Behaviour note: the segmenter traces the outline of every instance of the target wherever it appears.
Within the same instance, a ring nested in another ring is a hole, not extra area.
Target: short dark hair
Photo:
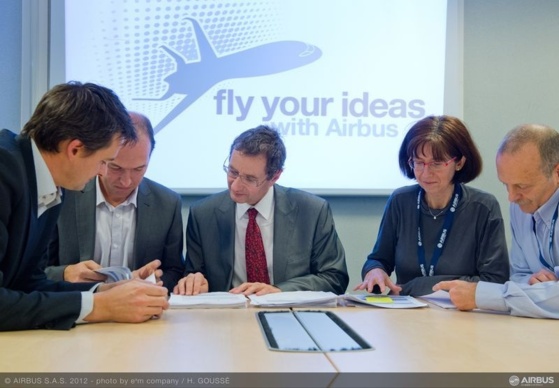
[[[266,166],[266,171],[267,179],[272,179],[275,174],[283,169],[284,164],[286,157],[286,149],[284,144],[278,131],[266,125],[261,125],[255,128],[250,129],[240,134],[232,143],[230,150],[229,159],[234,151],[238,151],[251,156],[256,156],[261,154],[265,156],[267,161]]]
[[[452,158],[460,159],[465,156],[464,166],[454,174],[453,183],[467,183],[475,179],[482,172],[482,161],[480,153],[471,136],[465,124],[459,119],[452,116],[444,115],[440,116],[428,116],[415,123],[409,130],[404,138],[399,151],[399,165],[403,175],[411,179],[415,178],[414,171],[409,165],[408,161],[422,152],[427,143],[431,146],[433,159],[439,161],[446,161]]]
[[[154,130],[152,126],[151,122],[148,117],[143,114],[136,112],[129,112],[133,124],[137,131],[138,136],[140,131],[145,134],[149,139],[151,146],[150,153],[154,150],[155,146]]]
[[[498,148],[497,155],[508,153],[512,154],[520,150],[525,144],[532,143],[536,146],[539,152],[541,161],[541,169],[543,174],[547,177],[551,176],[555,168],[559,163],[559,133],[554,129],[546,125],[536,124],[523,124],[514,128],[507,133],[501,142]]]
[[[67,83],[54,86],[42,97],[30,119],[25,125],[21,133],[32,138],[40,149],[49,152],[58,152],[59,144],[65,140],[80,140],[87,151],[92,152],[105,148],[111,144],[115,136],[119,136],[124,144],[137,141],[137,137],[128,112],[116,94],[111,90],[105,87],[91,83],[83,83],[76,81],[71,81]]]

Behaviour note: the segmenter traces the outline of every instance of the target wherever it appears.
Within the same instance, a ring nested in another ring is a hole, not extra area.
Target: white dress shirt
[[[94,255],[93,260],[98,263],[103,267],[114,266],[123,266],[131,268],[133,265],[133,252],[135,236],[136,222],[137,195],[138,189],[136,188],[128,198],[122,203],[115,207],[106,201],[99,184],[99,177],[96,180],[96,226]]]

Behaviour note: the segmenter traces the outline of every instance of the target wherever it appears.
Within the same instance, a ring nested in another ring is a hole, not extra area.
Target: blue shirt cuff
[[[484,310],[502,311],[505,312],[510,311],[505,302],[504,297],[506,286],[505,284],[494,283],[481,281],[477,283],[475,298],[477,308]]]

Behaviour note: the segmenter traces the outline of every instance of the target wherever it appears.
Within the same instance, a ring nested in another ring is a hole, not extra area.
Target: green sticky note
[[[393,299],[388,296],[368,296],[365,298],[366,302],[375,303],[393,303]]]

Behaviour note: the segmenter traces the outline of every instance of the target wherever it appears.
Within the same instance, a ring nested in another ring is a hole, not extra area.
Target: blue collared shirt
[[[559,266],[559,227],[555,226],[553,245],[551,252],[549,248],[550,236],[549,232],[553,215],[559,203],[559,188],[550,198],[547,202],[543,205],[533,214],[524,213],[517,204],[511,203],[510,208],[510,212],[512,236],[512,245],[510,254],[511,274],[511,280],[520,283],[528,283],[529,278],[534,274],[546,268],[540,261],[540,251],[545,261],[552,267]],[[534,232],[534,222],[537,235]]]
[[[526,283],[520,283],[509,281],[504,284],[493,283],[481,281],[477,285],[475,297],[476,304],[479,309],[508,312],[512,315],[536,318],[548,318],[559,319],[559,281],[549,281],[530,285]],[[555,266],[555,275],[559,278],[559,266]]]

